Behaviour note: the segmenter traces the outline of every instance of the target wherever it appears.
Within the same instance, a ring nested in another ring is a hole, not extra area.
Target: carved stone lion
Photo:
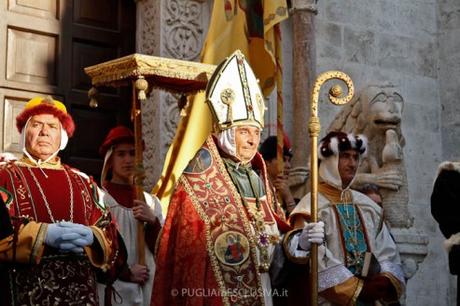
[[[352,187],[359,190],[365,183],[371,183],[378,186],[382,195],[385,214],[392,227],[405,228],[411,227],[413,222],[408,210],[408,191],[406,169],[405,170],[403,148],[406,143],[401,131],[401,116],[403,109],[404,101],[397,88],[391,85],[383,85],[379,86],[368,86],[348,105],[335,117],[327,131],[338,131],[351,132],[367,136],[369,143],[369,148],[367,156],[362,163]]]

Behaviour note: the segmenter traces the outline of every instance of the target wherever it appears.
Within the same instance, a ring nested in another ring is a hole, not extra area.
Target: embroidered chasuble
[[[278,228],[283,222],[273,209],[271,193],[269,189],[265,166],[259,154],[254,158],[261,167],[261,177],[248,165],[240,165],[229,159],[222,159],[212,137],[208,137],[206,142],[191,161],[180,178],[171,200],[163,231],[160,237],[156,260],[157,266],[151,305],[272,305],[272,298],[270,294],[270,280],[268,272],[275,245],[280,241],[280,232]]]
[[[104,206],[100,204],[97,187],[92,180],[80,172],[60,163],[58,158],[56,162],[43,164],[41,168],[31,165],[27,159],[0,165],[0,190],[8,196],[6,205],[14,233],[0,240],[0,264],[2,272],[0,295],[13,305],[44,305],[48,303],[55,305],[71,305],[77,301],[82,302],[78,305],[98,305],[95,274],[95,269],[100,268],[106,270],[111,267],[111,261],[115,259],[116,231],[112,231],[106,226],[111,222],[107,218]],[[63,253],[44,244],[48,224],[58,222],[63,220],[90,226],[94,236],[94,244],[85,248],[84,254]]]

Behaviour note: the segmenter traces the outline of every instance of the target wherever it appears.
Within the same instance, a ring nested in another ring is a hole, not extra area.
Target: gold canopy
[[[111,86],[115,87],[126,86],[132,86],[133,94],[131,115],[134,122],[135,148],[135,168],[138,170],[135,176],[134,182],[136,193],[136,199],[145,201],[143,191],[143,179],[145,175],[143,171],[141,108],[140,101],[146,99],[146,92],[154,88],[184,95],[193,94],[201,90],[205,90],[208,82],[217,66],[194,62],[136,54],[126,56],[85,68],[85,73],[91,78],[92,86],[88,93],[91,107],[97,107],[97,102],[95,98],[97,91],[94,87],[105,86]],[[144,242],[144,226],[143,222],[138,222],[137,227],[137,237],[138,263],[145,265]]]
[[[113,86],[115,87],[131,85],[131,81],[143,76],[148,82],[150,89],[153,87],[171,92],[186,94],[190,94],[205,89],[208,81],[217,66],[207,64],[160,57],[150,56],[139,54],[133,54],[88,67],[84,69],[86,73],[90,78],[94,87],[101,86]]]

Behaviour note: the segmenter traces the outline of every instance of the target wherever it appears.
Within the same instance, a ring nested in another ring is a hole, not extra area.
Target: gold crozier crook
[[[351,78],[345,73],[338,71],[328,71],[319,75],[314,84],[311,95],[311,104],[309,126],[308,126],[311,143],[310,165],[311,173],[311,222],[318,222],[318,201],[318,167],[317,144],[320,131],[320,121],[318,115],[318,103],[321,86],[326,82],[330,80],[341,80],[347,85],[347,95],[343,97],[343,91],[341,86],[337,84],[330,88],[328,96],[330,101],[336,105],[342,105],[348,103],[352,98],[354,94],[354,87]],[[312,244],[310,255],[310,278],[311,305],[314,306],[318,305],[318,244]]]

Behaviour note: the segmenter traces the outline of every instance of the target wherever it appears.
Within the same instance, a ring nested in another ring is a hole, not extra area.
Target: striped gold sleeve
[[[47,232],[48,224],[42,222],[38,230],[38,235],[37,233],[36,238],[32,248],[32,253],[30,259],[30,263],[38,263],[40,260],[43,254],[45,246],[45,240]]]
[[[327,289],[321,292],[320,291],[320,295],[329,301],[341,305],[353,305],[355,304],[360,293],[363,285],[363,281],[358,278],[353,276],[345,281],[333,287]]]
[[[87,255],[92,265],[96,267],[101,268],[104,270],[109,267],[109,259],[111,248],[112,243],[104,236],[104,231],[99,228],[95,226],[90,226],[93,233],[94,237],[97,242],[90,246],[84,248]]]
[[[47,224],[31,221],[26,224],[20,226],[18,234],[18,240],[16,244],[16,254],[15,261],[19,263],[38,264],[44,251],[44,242],[47,231]],[[12,235],[0,240],[0,261],[13,261],[13,235]]]
[[[392,274],[388,272],[382,272],[381,274],[388,278],[393,286],[396,292],[396,296],[397,295],[393,300],[389,301],[384,301],[387,302],[397,302],[403,293],[404,290],[402,286],[400,281]]]
[[[283,246],[284,252],[289,261],[290,261],[297,264],[308,264],[309,262],[309,256],[303,257],[296,257],[292,255],[291,254],[289,250],[289,245],[290,241],[295,234],[299,233],[303,230],[301,229],[297,229],[289,231],[285,235],[283,241]]]

